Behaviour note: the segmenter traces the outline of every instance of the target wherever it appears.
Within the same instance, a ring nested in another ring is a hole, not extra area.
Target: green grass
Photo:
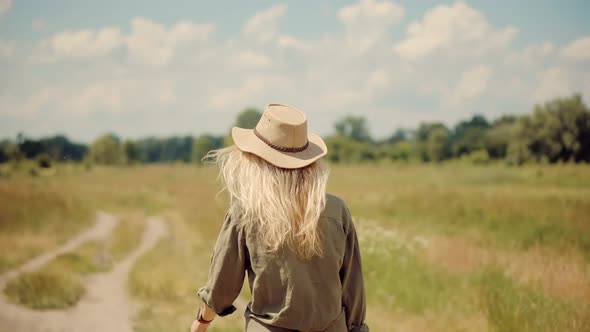
[[[478,310],[485,315],[491,329],[495,331],[587,331],[590,327],[590,313],[588,305],[553,297],[533,287],[518,285],[509,277],[503,273],[503,267],[483,266],[482,270],[460,275],[438,269],[421,259],[420,254],[427,242],[425,239],[382,227],[372,221],[356,220],[363,257],[363,264],[369,307],[380,307],[380,311],[401,313],[407,315],[434,315],[443,318],[450,311],[462,317],[469,317],[477,314]],[[453,322],[449,321],[443,325],[450,329]]]
[[[110,270],[113,264],[111,256],[107,250],[105,243],[101,241],[92,241],[84,244],[74,251],[58,256],[41,270],[61,272],[70,274],[85,275],[94,273],[103,272]]]
[[[74,251],[59,255],[40,270],[32,273],[23,274],[8,283],[5,293],[11,301],[35,309],[62,309],[75,305],[84,291],[82,277],[90,274],[109,271],[112,267],[115,260],[122,260],[134,249],[139,245],[143,228],[142,222],[135,216],[122,219],[114,230],[110,241],[92,241],[84,244]],[[57,287],[53,288],[48,286],[51,282],[55,282]]]
[[[169,224],[171,236],[161,240],[154,249],[139,259],[132,271],[129,280],[129,288],[133,296],[145,304],[136,321],[136,329],[141,332],[174,331],[185,331],[195,317],[196,311],[201,302],[196,295],[197,289],[205,283],[207,277],[210,254],[210,249],[216,239],[216,234],[221,224],[216,222],[216,218],[223,218],[223,211],[213,206],[207,211],[203,211],[198,214],[198,218],[186,219],[176,213],[165,216]],[[239,331],[243,328],[242,317],[240,313],[235,313],[229,317],[217,320],[211,327],[210,331]]]
[[[383,306],[389,311],[400,310],[414,314],[421,314],[426,311],[441,310],[451,303],[464,307],[468,306],[461,302],[464,298],[462,280],[456,276],[445,273],[430,267],[416,256],[416,252],[420,250],[420,239],[402,237],[399,233],[390,231],[374,224],[356,220],[362,254],[365,282],[367,286],[367,299],[371,304]]]
[[[333,166],[328,191],[345,198],[358,224],[368,302],[369,324],[377,331],[588,331],[589,296],[571,296],[572,292],[588,292],[590,288],[590,249],[590,167],[581,165],[530,166],[518,168],[495,165],[471,168],[455,162],[439,165],[379,165]],[[137,262],[129,278],[129,289],[134,298],[143,304],[135,322],[137,332],[186,331],[200,303],[194,292],[206,282],[209,259],[227,205],[223,198],[216,198],[219,188],[214,169],[179,165],[154,165],[116,168],[97,167],[89,171],[74,167],[60,169],[52,176],[32,178],[25,173],[0,179],[0,199],[7,199],[12,206],[0,206],[0,238],[12,241],[7,244],[0,242],[0,249],[16,248],[0,258],[0,269],[10,267],[58,244],[91,222],[95,211],[100,208],[123,218],[106,250],[118,261],[134,249],[143,229],[142,219],[147,215],[161,214],[170,227],[170,235]],[[436,258],[462,264],[463,252],[485,256],[484,264],[467,263],[467,269],[444,269],[445,264],[429,259],[428,253],[442,251]],[[244,327],[241,313],[214,322],[210,331],[239,331]],[[61,259],[59,270],[74,270],[79,276],[94,267],[70,257]],[[431,239],[445,238],[456,247],[448,252]],[[556,265],[549,279],[543,266],[544,260]],[[575,280],[561,269],[574,266]],[[27,211],[29,200],[34,201],[35,211]],[[528,274],[532,282],[519,274]]]
[[[54,247],[90,224],[94,213],[76,193],[61,186],[59,182],[52,178],[30,178],[22,174],[0,179],[0,232],[0,251],[12,253],[0,256],[0,272],[16,266],[47,249]]]
[[[119,261],[123,259],[139,246],[144,229],[143,224],[144,215],[127,215],[122,217],[114,230],[111,238],[109,242],[109,252],[112,256],[114,260]]]
[[[53,271],[37,271],[39,272],[26,273],[21,275],[16,279],[8,283],[5,289],[5,293],[9,299],[16,303],[26,306],[33,309],[60,309],[69,307],[77,303],[84,292],[84,289],[78,277],[65,273],[61,273]]]
[[[590,225],[590,186],[586,186],[590,173],[585,167],[564,168],[562,178],[556,177],[554,168],[543,168],[543,174],[550,174],[549,179],[536,179],[536,169],[517,169],[501,167],[478,168],[459,166],[440,166],[405,168],[364,167],[334,169],[333,177],[340,180],[332,185],[336,191],[340,191],[351,206],[351,210],[358,215],[380,220],[393,226],[402,225],[419,229],[423,232],[432,232],[472,237],[485,240],[497,246],[506,248],[519,247],[525,249],[535,245],[550,246],[558,250],[575,249],[590,259]],[[366,191],[354,191],[350,188],[371,188]],[[358,176],[345,176],[346,171]],[[576,176],[577,182],[571,181],[570,176]],[[498,177],[506,179],[498,182]]]
[[[61,309],[76,305],[84,291],[82,276],[94,273],[108,271],[112,266],[112,260],[106,251],[102,242],[95,241],[86,243],[73,252],[63,254],[57,257],[38,271],[22,274],[8,283],[4,292],[11,301],[33,309]]]
[[[534,289],[516,286],[513,281],[497,269],[490,268],[480,272],[475,279],[480,295],[480,306],[485,313],[494,330],[499,332],[520,331],[524,332],[551,331],[590,331],[590,313],[582,311],[573,303],[569,303],[551,298]]]
[[[158,186],[157,190],[149,182],[155,178],[161,184],[165,184],[169,167],[126,167],[117,169],[98,167],[87,170],[82,165],[65,164],[60,165],[43,176],[31,177],[25,168],[11,172],[9,177],[0,177],[0,245],[0,252],[11,252],[11,255],[0,255],[0,272],[13,268],[38,255],[47,250],[57,247],[71,237],[92,224],[97,210],[104,210],[121,216],[142,214],[146,215],[162,213],[164,201],[171,200],[171,194],[166,191],[165,186]]]

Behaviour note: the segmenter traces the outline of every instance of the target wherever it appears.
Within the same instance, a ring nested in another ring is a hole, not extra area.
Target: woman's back
[[[283,247],[276,252],[269,252],[258,238],[263,232],[247,232],[241,228],[227,215],[214,250],[208,285],[199,290],[200,297],[220,312],[234,312],[232,304],[243,283],[244,273],[235,273],[240,270],[247,272],[252,298],[245,313],[248,324],[259,325],[273,331],[348,331],[347,326],[362,326],[365,315],[364,293],[359,252],[356,234],[348,208],[340,198],[327,193],[326,206],[320,217],[318,225],[321,234],[323,255],[306,260],[300,258],[287,247]],[[216,289],[214,284],[224,285],[223,289]]]
[[[232,128],[234,146],[212,151],[208,154],[220,168],[220,174],[230,198],[230,204],[213,253],[207,285],[197,293],[209,308],[208,314],[224,316],[237,310],[232,304],[240,292],[247,273],[253,298],[245,311],[247,331],[369,331],[365,324],[365,298],[360,255],[356,233],[348,207],[340,198],[325,194],[329,171],[319,159],[327,153],[325,143],[319,136],[307,132],[307,121],[304,113],[287,105],[269,104],[255,129]],[[206,322],[198,318],[195,331],[204,331]]]
[[[314,257],[309,260],[301,260],[288,248],[284,248],[276,253],[268,253],[253,236],[246,235],[246,244],[250,254],[250,265],[248,269],[248,277],[253,297],[249,307],[250,315],[260,321],[272,325],[300,331],[324,331],[343,314],[342,299],[342,287],[340,277],[341,270],[346,254],[346,234],[351,222],[348,210],[341,199],[328,194],[326,207],[320,218],[318,226],[320,230],[324,255],[320,257]]]

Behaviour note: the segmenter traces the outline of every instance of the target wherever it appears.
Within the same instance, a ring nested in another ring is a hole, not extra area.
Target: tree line
[[[442,122],[424,122],[414,129],[397,129],[390,137],[380,140],[373,140],[365,118],[361,116],[345,116],[334,124],[334,134],[324,138],[329,150],[328,159],[334,163],[352,163],[368,161],[429,162],[440,162],[452,159],[463,159],[475,164],[486,163],[492,160],[504,160],[510,164],[518,165],[531,162],[551,163],[562,162],[590,162],[590,112],[579,94],[568,97],[554,99],[541,105],[536,105],[530,113],[522,115],[505,115],[490,122],[482,115],[476,115],[449,128]],[[230,136],[206,134],[195,137],[190,135],[161,138],[151,137],[133,140],[129,139],[123,140],[113,134],[105,134],[89,145],[71,142],[64,135],[34,140],[19,134],[15,141],[9,140],[0,141],[0,162],[18,162],[25,159],[36,159],[40,166],[48,166],[55,161],[83,161],[88,163],[117,165],[143,163],[170,162],[200,162],[208,151],[232,144]],[[262,113],[252,108],[240,113],[233,125],[244,128],[254,128]]]

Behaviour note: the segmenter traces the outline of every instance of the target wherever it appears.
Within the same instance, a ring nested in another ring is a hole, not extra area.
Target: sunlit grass
[[[16,279],[7,284],[5,292],[8,298],[14,302],[28,307],[34,309],[62,309],[76,304],[84,292],[84,289],[78,277],[64,273],[52,271],[36,271],[38,272],[26,273],[21,275]]]
[[[481,271],[474,281],[478,285],[480,305],[495,331],[520,331],[524,332],[551,331],[586,331],[590,329],[590,315],[585,308],[581,308],[574,303],[569,303],[552,298],[535,289],[516,286],[512,280],[497,269],[489,268]]]
[[[332,185],[349,203],[353,212],[360,216],[378,219],[393,226],[404,224],[424,232],[452,234],[485,240],[495,245],[507,248],[517,247],[523,249],[538,245],[549,246],[559,250],[575,249],[590,259],[590,224],[590,185],[586,186],[590,173],[587,167],[571,167],[541,168],[541,174],[549,174],[537,178],[538,169],[517,169],[501,167],[478,168],[461,166],[457,168],[446,166],[386,168],[365,166],[333,169],[333,178],[340,179]],[[498,176],[506,178],[513,177],[513,182],[499,181]],[[555,175],[560,169],[563,173],[563,179]],[[571,181],[570,176],[576,176],[577,182]],[[366,190],[350,190],[353,188],[369,188]],[[473,183],[466,183],[466,179],[472,179]],[[347,172],[357,176],[346,176]]]
[[[10,251],[10,255],[3,254],[0,258],[0,272],[16,266],[48,249],[56,246],[91,223],[94,213],[82,198],[78,196],[76,191],[64,186],[54,178],[31,178],[25,174],[17,173],[9,178],[0,178],[0,252],[6,253]]]
[[[221,223],[216,220],[223,217],[222,211],[213,208],[207,212],[203,211],[189,221],[176,213],[165,215],[170,229],[170,236],[162,241],[151,251],[139,260],[132,271],[129,281],[129,286],[131,293],[145,304],[136,321],[137,330],[145,332],[151,331],[155,332],[164,329],[168,331],[185,331],[190,323],[194,320],[197,308],[202,304],[196,295],[196,290],[206,282],[211,245],[216,240],[216,233]],[[222,319],[217,319],[212,327],[211,331],[238,331],[242,329],[242,317],[240,313],[235,313],[229,317]]]
[[[329,191],[345,199],[358,223],[368,300],[368,320],[375,331],[528,331],[585,331],[588,327],[588,302],[585,295],[590,285],[590,209],[590,166],[565,165],[512,168],[499,165],[471,168],[456,162],[439,165],[372,165],[332,167]],[[0,220],[13,222],[1,225],[0,238],[13,241],[0,244],[0,249],[15,246],[14,254],[1,256],[0,268],[12,266],[56,245],[90,223],[96,209],[105,210],[123,218],[107,248],[118,261],[135,248],[143,231],[142,219],[150,215],[161,215],[170,227],[170,235],[136,263],[129,278],[129,289],[133,297],[144,304],[135,321],[137,331],[186,331],[200,303],[194,292],[206,282],[210,255],[227,206],[223,195],[216,198],[219,189],[214,168],[178,165],[156,165],[136,167],[83,169],[78,167],[60,169],[52,176],[32,178],[24,173],[0,179],[0,197],[8,197],[13,207],[0,206]],[[210,331],[238,331],[243,329],[243,315],[236,313],[229,317],[216,320]],[[25,211],[29,199],[35,200],[36,213]]]
[[[110,238],[108,247],[109,253],[115,261],[119,261],[123,259],[139,246],[144,230],[143,219],[146,217],[142,214],[127,214],[120,216],[119,222],[113,231],[112,237]]]
[[[10,300],[33,309],[58,309],[70,307],[76,304],[84,292],[82,276],[89,274],[106,271],[110,269],[112,265],[111,257],[105,252],[105,244],[94,241],[85,244],[73,252],[63,254],[57,257],[38,271],[22,274],[8,283],[4,292]]]

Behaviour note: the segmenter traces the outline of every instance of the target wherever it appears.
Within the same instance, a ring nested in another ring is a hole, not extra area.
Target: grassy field
[[[5,292],[8,298],[13,302],[35,309],[63,309],[76,304],[85,291],[82,278],[91,274],[108,271],[112,268],[113,264],[125,258],[140,242],[143,218],[136,216],[127,216],[118,223],[109,239],[88,241],[72,252],[61,254],[37,271],[22,274],[7,283]]]
[[[333,166],[329,191],[344,198],[349,204],[357,225],[361,246],[369,306],[368,321],[374,331],[590,331],[590,167],[570,165],[511,167],[497,166],[475,167],[448,163],[440,165]],[[0,270],[6,270],[58,244],[93,222],[95,210],[104,210],[129,220],[119,226],[108,249],[115,259],[121,259],[134,247],[143,226],[140,221],[144,216],[161,215],[169,225],[171,233],[135,265],[129,278],[129,291],[144,305],[135,322],[137,331],[184,331],[194,316],[198,302],[194,291],[205,282],[210,254],[227,205],[222,194],[216,198],[219,187],[214,169],[183,165],[166,165],[85,169],[80,166],[63,166],[34,177],[23,169],[0,179],[0,251]],[[241,331],[243,318],[237,313],[214,323],[211,331]],[[67,263],[54,262],[41,271],[52,269],[51,265]],[[81,268],[76,264],[59,270]],[[246,286],[243,295],[248,298]]]

